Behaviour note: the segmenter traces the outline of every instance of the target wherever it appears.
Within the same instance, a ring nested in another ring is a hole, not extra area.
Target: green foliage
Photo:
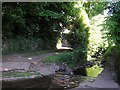
[[[109,2],[105,2],[100,1],[96,2],[87,2],[82,5],[85,7],[86,12],[87,12],[90,19],[95,16],[101,13],[104,13],[102,12],[106,9],[106,5],[107,6]]]
[[[73,31],[71,31],[71,33],[69,34],[69,38],[68,38],[69,43],[71,44],[71,46],[76,49],[77,47],[81,47],[81,48],[87,48],[87,44],[88,44],[88,37],[89,37],[88,31],[89,32],[89,28],[85,26],[82,22],[83,22],[82,20],[78,20],[78,22],[75,21],[74,27],[75,26],[75,28],[73,29]],[[74,21],[73,21],[74,22]],[[80,24],[80,25],[79,25]],[[75,25],[76,25],[76,26]]]
[[[77,14],[75,19],[71,21],[71,24],[73,28],[71,28],[71,32],[68,34],[67,39],[69,43],[74,50],[72,56],[73,54],[73,58],[72,59],[71,57],[72,61],[74,61],[76,66],[77,64],[81,65],[84,65],[86,63],[87,59],[87,48],[88,44],[89,40],[88,42],[89,32],[89,22],[88,24],[89,20],[87,14],[83,8],[80,8],[78,12],[79,15],[78,16]]]
[[[82,58],[82,55],[81,52],[74,51],[74,52],[62,52],[58,54],[53,56],[50,56],[46,58],[46,59],[43,61],[52,63],[51,62],[57,62],[58,63],[58,62],[63,62],[63,63],[66,63],[68,66],[70,66],[71,68],[75,68],[78,64],[82,66],[82,65],[85,65],[86,62],[87,61]],[[85,55],[83,55],[84,57]],[[77,53],[80,53],[80,54]],[[83,54],[85,54],[83,53]],[[81,54],[81,55],[80,54]]]
[[[42,2],[37,3],[35,2],[30,3],[24,2],[16,2],[12,3],[8,2],[4,2],[3,5],[3,16],[2,14],[3,22],[3,39],[7,38],[11,38],[18,35],[28,37],[35,36],[39,37],[43,39],[52,39],[56,38],[52,34],[56,32],[57,36],[60,31],[61,27],[60,28],[59,22],[63,22],[62,23],[66,22],[68,14],[70,16],[74,14],[75,13],[71,12],[73,8],[74,3],[67,3],[63,2],[59,3],[59,2],[54,3]]]
[[[75,18],[73,17],[77,14],[76,11],[78,11],[74,9],[74,6],[75,2],[57,2],[53,3],[47,2],[38,2],[40,3],[33,2],[27,3],[29,2],[3,2],[2,5],[2,31],[3,29],[2,36],[3,40],[6,40],[11,38],[15,38],[18,36],[28,38],[32,37],[39,38],[46,42],[45,45],[50,48],[55,48],[56,46],[57,41],[60,36],[60,32],[62,31],[61,26],[60,27],[59,23],[62,23],[65,27],[68,22],[69,24],[69,20],[68,17],[70,17]]]
[[[48,63],[55,63],[59,62],[59,58],[58,60],[59,55],[60,54],[56,55],[49,56],[43,60],[43,62]]]
[[[7,39],[12,38],[16,38],[18,36],[29,38],[30,37],[35,37],[39,38],[43,40],[48,44],[47,42],[49,41],[49,47],[54,48],[55,48],[56,43],[59,36],[60,36],[61,28],[59,25],[59,22],[61,22],[64,14],[61,12],[64,11],[60,9],[62,9],[62,7],[58,7],[62,4],[65,4],[63,3],[45,3],[47,2],[41,3],[36,3],[18,2],[14,2],[12,3],[8,2],[4,2],[3,4],[3,8],[2,13],[3,11],[2,19],[3,17],[2,25],[3,23],[2,29],[3,27],[3,33],[2,37],[4,40]],[[52,44],[50,43],[53,42]]]
[[[111,52],[113,48],[113,46],[112,46],[108,48],[104,54],[104,57],[110,57],[110,56],[112,53]],[[107,60],[108,60],[108,59],[107,58]]]
[[[74,60],[73,59],[74,57],[72,52],[63,52],[59,53],[55,55],[49,56],[46,58],[45,58],[44,62],[55,63],[56,62],[57,63],[62,62],[63,63],[67,63],[71,68],[75,67],[76,64]]]
[[[73,52],[69,53],[65,53],[58,56],[60,57],[58,58],[60,62],[64,62],[65,63],[69,65],[67,66],[70,66],[72,68],[76,67],[77,63],[77,61],[75,57],[74,56]]]
[[[108,48],[105,53],[103,57],[106,59],[104,60],[109,60],[111,57],[115,59],[116,60],[115,63],[118,64],[120,64],[116,62],[119,62],[120,58],[119,60],[120,50],[120,46],[111,46],[109,47]]]
[[[106,20],[104,27],[104,28],[103,32],[104,30],[106,34],[106,38],[108,39],[110,45],[114,45],[112,44],[119,45],[120,43],[120,22],[119,24],[120,19],[119,14],[120,16],[120,9],[119,11],[120,7],[120,2],[115,2],[117,3],[111,3],[108,9],[109,9],[109,15]]]

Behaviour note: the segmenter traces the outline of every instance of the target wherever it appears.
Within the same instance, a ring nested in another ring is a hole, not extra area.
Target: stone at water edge
[[[68,75],[73,75],[72,69],[66,64],[65,63],[62,63],[58,64],[59,68],[58,72],[63,72]]]

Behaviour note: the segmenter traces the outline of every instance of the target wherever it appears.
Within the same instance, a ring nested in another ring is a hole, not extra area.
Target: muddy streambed
[[[102,72],[103,68],[99,67],[98,65],[94,65],[93,67],[86,68],[81,70],[80,69],[78,73],[80,74],[80,75],[67,75],[61,72],[59,72],[55,74],[53,79],[52,80],[52,86],[56,87],[55,88],[59,86],[60,87],[69,89],[74,88],[79,86],[81,82],[82,84],[83,81],[86,82],[84,81],[89,82],[87,81],[92,82],[93,82],[98,75]],[[80,76],[82,75],[81,74],[86,75],[84,76]]]
[[[56,73],[53,78],[52,81],[51,88],[62,88],[69,89],[73,88],[78,87],[81,82],[89,80],[94,80],[94,78],[88,77],[77,75],[72,75],[72,76],[61,73]]]

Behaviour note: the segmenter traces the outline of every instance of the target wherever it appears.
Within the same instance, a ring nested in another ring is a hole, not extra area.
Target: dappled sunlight
[[[83,4],[89,2],[86,0],[80,0],[82,1],[78,1],[74,6],[75,8],[79,8],[83,7]]]
[[[88,15],[86,11],[83,7],[83,4],[87,2],[87,0],[83,0],[85,1],[80,1],[76,3],[74,7],[77,8],[81,9],[80,10],[79,14],[78,14],[80,19],[82,19],[82,23],[86,25],[85,27],[91,26],[90,25],[90,21]]]
[[[69,44],[67,40],[64,35],[65,34],[69,34],[70,33],[70,29],[69,31],[67,28],[62,30],[64,31],[61,33],[61,38],[58,39],[56,46],[57,50],[61,50],[59,49],[63,50],[61,49],[66,50],[70,50],[68,49],[72,50],[72,49]]]
[[[71,32],[67,29],[63,29],[63,33],[67,34]]]
[[[102,47],[104,44],[104,47],[108,47],[108,43],[106,38],[102,38],[105,36],[104,35],[102,31],[103,27],[102,25],[106,19],[105,17],[107,16],[103,14],[99,14],[95,16],[91,19],[90,23],[91,21],[91,28],[89,32],[90,33],[89,40],[89,45],[90,51],[88,52],[88,60],[92,59],[91,58],[89,55],[94,55],[95,53],[98,49],[98,47]]]
[[[58,49],[62,47],[62,44],[61,39],[58,39],[58,41],[56,47]]]
[[[3,70],[7,71],[10,69],[6,68]]]
[[[30,60],[32,60],[32,58],[27,58]]]
[[[83,9],[81,7],[79,15],[83,22],[83,24],[87,25],[84,27],[89,27],[90,25],[90,20],[89,20],[87,12]]]

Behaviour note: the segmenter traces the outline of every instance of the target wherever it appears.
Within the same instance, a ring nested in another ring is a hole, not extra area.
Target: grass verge
[[[0,73],[0,77],[5,78],[18,77],[23,77],[35,75],[40,75],[40,73],[38,72],[5,72],[1,74]]]

